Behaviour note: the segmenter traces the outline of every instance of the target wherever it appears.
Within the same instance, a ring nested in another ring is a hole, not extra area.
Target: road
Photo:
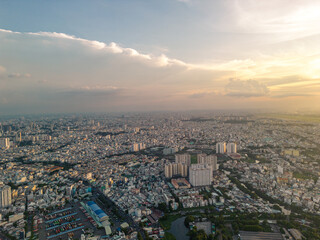
[[[112,208],[117,210],[120,216],[121,215],[123,217],[124,221],[126,221],[130,226],[133,229],[141,234],[144,239],[145,237],[145,235],[143,229],[135,222],[133,220],[128,214],[121,209],[110,199],[106,196],[99,190],[94,187],[92,187],[92,194],[96,196],[97,197],[99,196],[103,198]],[[107,208],[107,206],[104,207]]]
[[[86,185],[91,187],[93,196],[97,199],[100,195],[111,207],[111,208],[116,209],[120,215],[124,218],[124,222],[125,220],[133,230],[139,232],[142,236],[144,240],[145,238],[145,234],[143,229],[135,222],[133,220],[128,214],[121,209],[110,199],[105,195],[98,189],[90,184],[87,180],[83,180],[83,183]],[[79,181],[79,179],[75,178],[68,178],[71,180],[75,181]],[[108,209],[108,206],[104,206],[104,209]]]

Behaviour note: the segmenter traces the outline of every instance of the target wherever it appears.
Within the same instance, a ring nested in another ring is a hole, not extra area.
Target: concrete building
[[[212,181],[213,172],[212,170],[212,166],[211,166],[207,164],[192,164],[190,168],[189,169],[189,182],[190,182],[192,186],[196,187],[197,186],[203,186],[210,185]]]
[[[224,154],[226,151],[226,143],[224,142],[220,142],[216,144],[216,153]]]
[[[130,151],[132,152],[136,152],[142,150],[146,148],[146,145],[143,143],[135,143],[131,146]]]
[[[183,177],[187,177],[188,173],[188,166],[186,164],[178,163],[178,174],[182,176]]]
[[[202,154],[198,154],[197,157],[197,163],[200,164],[207,164],[211,166],[212,166],[212,170],[214,171],[218,170],[217,157],[216,155],[210,155]]]
[[[0,148],[9,148],[10,146],[10,139],[8,138],[0,138]]]
[[[178,163],[170,163],[165,165],[165,177],[168,178],[172,178],[174,176],[181,175],[179,176],[186,177],[188,174],[188,166],[186,164]]]
[[[165,177],[168,178],[172,178],[173,174],[172,164],[166,164],[165,167]]]
[[[11,197],[11,187],[9,186],[3,185],[5,186],[0,187],[0,208],[4,208],[10,206],[12,202]]]
[[[227,153],[237,153],[237,147],[236,143],[228,143],[227,146]]]
[[[188,166],[192,165],[191,164],[191,155],[189,154],[176,154],[175,157],[175,162],[178,163],[186,164]]]
[[[164,148],[163,150],[163,154],[166,155],[168,155],[176,153],[178,150],[177,148]]]

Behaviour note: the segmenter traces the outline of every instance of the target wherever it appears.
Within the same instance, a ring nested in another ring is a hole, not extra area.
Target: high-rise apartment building
[[[146,145],[143,143],[135,143],[131,146],[130,151],[132,152],[136,152],[142,150],[146,148]]]
[[[236,143],[229,142],[227,145],[227,153],[237,153],[237,147]]]
[[[0,138],[0,148],[9,148],[10,146],[10,139],[8,138]]]
[[[172,178],[174,176],[179,175],[183,177],[187,177],[188,173],[188,166],[186,164],[178,163],[169,163],[165,165],[165,177],[168,178]]]
[[[0,208],[4,208],[10,206],[12,202],[11,201],[11,187],[6,185],[2,185],[4,186],[0,186]]]
[[[175,157],[175,162],[178,163],[186,164],[188,166],[192,165],[191,164],[191,155],[189,154],[176,154]]]
[[[205,158],[206,160],[207,155],[202,153],[203,154],[197,154],[197,163],[201,164],[204,163],[205,163]]]
[[[196,187],[197,186],[206,186],[211,184],[213,175],[212,166],[211,166],[207,164],[192,164],[190,168],[189,169],[189,182],[190,182],[192,186]]]
[[[216,144],[216,153],[224,154],[226,151],[226,143],[224,142],[220,142]]]
[[[216,155],[210,155],[202,154],[198,154],[197,157],[197,163],[200,164],[207,164],[211,166],[212,166],[212,170],[214,171],[218,170],[217,157]]]
[[[187,177],[188,175],[188,166],[185,164],[179,163],[177,164],[178,166],[178,174],[182,176],[183,177]]]
[[[165,177],[168,178],[172,178],[173,174],[173,172],[171,164],[166,164],[165,167]]]

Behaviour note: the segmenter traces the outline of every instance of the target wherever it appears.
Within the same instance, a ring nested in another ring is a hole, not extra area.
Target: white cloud
[[[99,41],[89,40],[77,37],[63,33],[51,32],[38,32],[36,33],[30,32],[26,33],[19,33],[22,34],[31,35],[35,36],[62,39],[75,41],[79,42],[88,47],[98,50],[103,50],[111,52],[117,54],[121,54],[144,60],[157,66],[163,67],[169,65],[175,64],[182,65],[187,65],[181,61],[175,59],[171,59],[164,55],[158,56],[160,57],[153,56],[146,54],[141,53],[136,50],[132,48],[124,48],[120,46],[116,43],[111,41],[110,45]],[[8,31],[3,29],[3,32],[9,33],[13,33],[17,34],[17,32]]]
[[[281,37],[282,39],[300,36],[300,37],[318,33],[319,29],[320,19],[319,10],[320,12],[320,3],[311,0],[301,1],[300,2],[296,1],[293,2],[289,0],[280,1],[276,0],[264,1],[240,0],[235,0],[232,6],[236,17],[236,23],[244,32],[253,32],[262,34],[273,33],[279,34],[275,38]]]
[[[293,78],[284,78],[293,75],[299,76],[303,81],[317,76],[318,56],[310,57],[305,61],[311,64],[306,64],[299,62],[304,56],[302,54],[293,59],[291,54],[273,55],[264,54],[225,61],[217,59],[211,63],[198,64],[190,63],[161,54],[157,55],[142,53],[135,49],[124,47],[115,42],[107,43],[79,38],[67,34],[43,32],[35,33],[19,33],[6,30],[0,30],[0,61],[8,70],[0,66],[0,74],[5,78],[31,78],[27,81],[0,81],[0,95],[5,96],[10,104],[30,103],[30,108],[36,104],[46,106],[55,106],[60,109],[86,108],[92,110],[96,108],[104,109],[106,103],[114,109],[118,107],[122,109],[144,109],[145,105],[152,109],[152,103],[165,109],[165,103],[171,107],[194,108],[205,106],[211,107],[210,102],[224,103],[236,98],[241,101],[250,100],[244,97],[275,96],[308,96],[312,91],[306,88],[302,95],[293,84],[289,92],[284,91],[280,83],[290,83],[298,81]],[[305,77],[302,73],[307,70],[311,73],[309,77]],[[30,74],[23,72],[32,72],[32,79]],[[231,77],[239,80],[229,80]],[[224,96],[232,96],[235,98],[228,98]]]

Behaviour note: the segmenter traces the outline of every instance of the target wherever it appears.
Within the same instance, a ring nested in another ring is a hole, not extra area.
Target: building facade
[[[190,168],[189,169],[189,181],[191,184],[191,185],[195,187],[200,186],[206,186],[211,184],[213,175],[212,166],[211,166],[207,164],[192,164]]]
[[[11,188],[12,187],[8,186],[5,185],[0,187],[0,208],[4,208],[10,206],[12,202],[11,195]]]
[[[226,151],[226,143],[224,142],[220,142],[216,144],[216,153],[219,154],[224,154]]]

